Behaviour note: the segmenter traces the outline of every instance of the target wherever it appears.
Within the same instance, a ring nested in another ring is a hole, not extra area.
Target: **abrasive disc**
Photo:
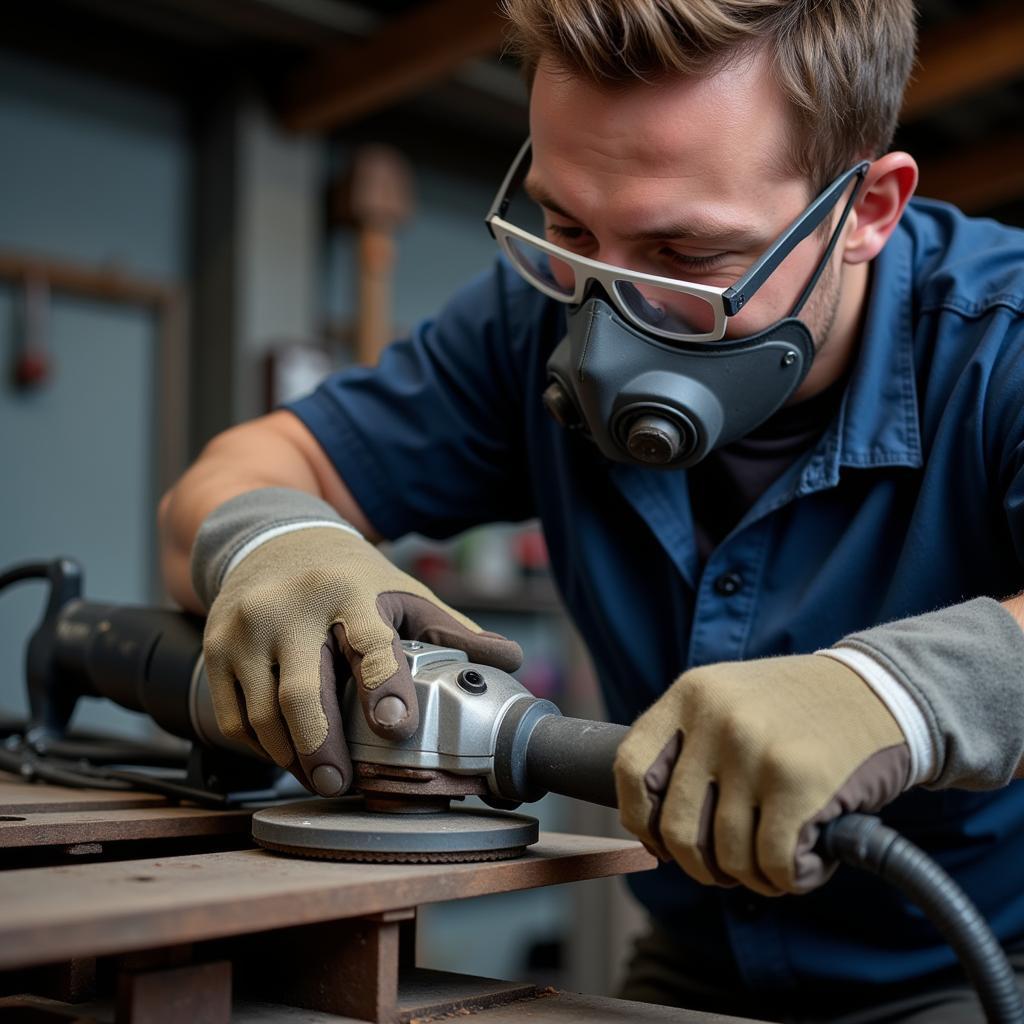
[[[314,799],[280,805],[255,812],[252,823],[253,840],[267,849],[296,856],[356,861],[431,863],[446,863],[506,859],[518,856],[539,838],[537,819],[501,811],[459,807],[437,813],[390,813],[366,810],[359,801],[343,798],[338,800]]]

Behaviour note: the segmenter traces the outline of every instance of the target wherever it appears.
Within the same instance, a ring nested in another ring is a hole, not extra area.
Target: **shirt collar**
[[[923,461],[913,355],[912,292],[913,247],[909,233],[900,224],[874,262],[870,292],[857,354],[850,381],[836,417],[801,472],[797,493],[804,494],[837,484],[841,467],[867,468],[889,466],[921,467]]]
[[[899,226],[875,262],[859,348],[839,412],[807,458],[798,460],[765,492],[743,518],[737,530],[798,497],[837,485],[841,467],[921,466],[923,462],[914,369],[911,289],[913,248],[909,233]],[[700,571],[684,475],[630,465],[606,463],[620,491],[649,525],[686,580],[693,586]]]

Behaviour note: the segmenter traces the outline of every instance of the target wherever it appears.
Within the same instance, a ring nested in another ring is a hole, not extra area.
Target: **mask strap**
[[[866,174],[866,168],[859,176],[852,192],[845,206],[841,217],[831,236],[826,249],[810,280],[798,298],[789,316],[794,317],[798,316],[825,269],[837,243],[842,230],[852,209]]]

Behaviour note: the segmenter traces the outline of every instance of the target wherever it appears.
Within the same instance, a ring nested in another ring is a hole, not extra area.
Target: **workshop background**
[[[382,344],[436,310],[450,292],[495,257],[482,217],[526,129],[526,94],[515,66],[501,55],[504,25],[493,4],[480,0],[36,0],[6,5],[0,59],[0,566],[64,554],[83,562],[89,597],[124,602],[164,601],[156,566],[154,515],[158,497],[213,434],[308,389],[332,367],[375,360]],[[922,163],[921,193],[1012,223],[1024,224],[1024,6],[1017,0],[922,0],[920,58],[897,142]],[[639,920],[616,882],[590,882],[570,890],[539,890],[428,909],[420,923],[424,965],[498,977],[526,978],[596,993],[612,990],[625,940]],[[547,576],[543,541],[533,523],[482,529],[443,546],[412,538],[394,547],[393,557],[466,612],[523,643],[527,658],[520,678],[577,715],[601,716],[592,674]],[[24,719],[24,642],[41,610],[42,589],[32,584],[4,594],[0,603],[0,720]],[[137,715],[95,702],[79,711],[77,727],[153,738],[153,728]],[[540,807],[545,826],[582,831],[615,827],[611,816],[550,798]]]

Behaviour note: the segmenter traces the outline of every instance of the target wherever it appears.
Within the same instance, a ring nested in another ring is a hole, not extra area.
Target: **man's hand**
[[[341,795],[351,784],[353,771],[344,736],[339,707],[335,657],[342,654],[355,677],[369,726],[383,738],[404,739],[417,729],[418,713],[414,685],[399,639],[415,639],[464,650],[473,659],[511,672],[523,657],[517,644],[478,626],[437,599],[428,588],[399,570],[356,532],[327,525],[297,529],[261,543],[227,574],[209,611],[204,640],[206,667],[218,726],[226,737],[246,742],[292,772],[306,787],[324,796]]]
[[[813,852],[821,825],[844,812],[879,809],[906,789],[911,759],[904,735],[887,708],[856,672],[829,656],[805,655],[712,665],[687,671],[635,724],[619,750],[614,769],[623,824],[663,859],[672,859],[702,884],[743,885],[765,895],[805,892],[824,882],[831,872]]]

